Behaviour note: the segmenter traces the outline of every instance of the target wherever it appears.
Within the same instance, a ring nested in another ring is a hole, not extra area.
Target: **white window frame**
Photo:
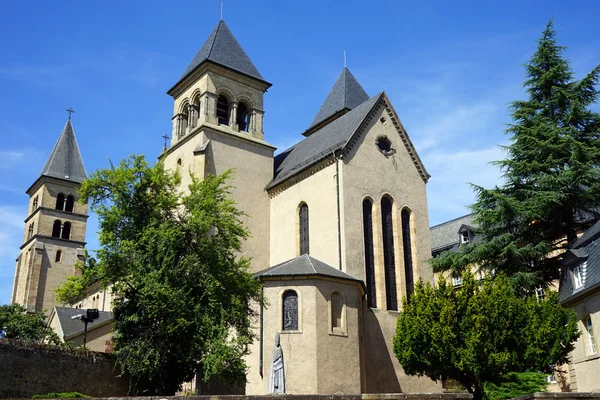
[[[539,288],[535,288],[535,295],[538,302],[543,301],[546,297],[546,293],[544,288],[542,287],[537,287]]]
[[[593,323],[592,325],[591,315],[589,315],[585,318],[584,323],[587,334],[589,350],[589,355],[595,355],[597,352],[597,348],[593,331]]]
[[[584,285],[583,276],[583,271],[582,271],[585,264],[586,263],[581,263],[573,268],[573,290],[577,290],[581,289]]]
[[[470,238],[469,231],[465,230],[460,233],[461,240],[461,244],[466,244],[470,242]],[[465,235],[466,233],[466,237]]]
[[[462,285],[463,284],[463,280],[462,277],[452,277],[452,282],[453,286],[457,287]]]

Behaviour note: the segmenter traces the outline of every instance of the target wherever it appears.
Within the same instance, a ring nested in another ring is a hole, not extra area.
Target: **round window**
[[[382,137],[377,138],[376,143],[377,146],[380,151],[386,156],[391,155],[395,153],[395,151],[392,147],[392,144],[390,140],[385,136],[380,136]]]

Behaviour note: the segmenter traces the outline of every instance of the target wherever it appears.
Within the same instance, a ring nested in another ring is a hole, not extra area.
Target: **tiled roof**
[[[302,255],[254,274],[255,277],[275,277],[298,276],[324,276],[354,281],[363,282],[358,279],[311,256],[305,254]]]
[[[308,129],[309,130],[321,122],[329,118],[339,112],[345,110],[351,110],[368,100],[369,96],[346,66],[341,73]]]
[[[459,244],[459,236],[458,232],[463,225],[475,229],[474,216],[473,214],[468,214],[449,221],[430,227],[431,248],[432,252],[442,249],[449,249]]]
[[[268,188],[272,188],[298,172],[306,169],[320,160],[332,154],[334,151],[342,149],[357,130],[380,99],[383,99],[383,92],[373,97],[332,122],[324,126],[309,136],[292,147],[284,151],[275,157],[275,168],[273,181],[269,184]]]
[[[86,172],[70,118],[66,124],[41,172],[41,176],[47,176],[80,183],[86,179]]]
[[[64,336],[65,337],[71,337],[75,334],[84,332],[84,323],[78,319],[72,319],[73,316],[86,313],[86,309],[81,309],[55,306],[55,311]],[[88,324],[88,331],[92,330],[93,328],[106,322],[107,321],[112,320],[112,312],[100,311],[98,319]]]
[[[566,253],[564,259],[561,274],[560,286],[559,290],[561,302],[569,301],[570,299],[583,295],[593,288],[600,288],[600,220],[585,232],[571,247]],[[578,265],[582,265],[582,270],[583,286],[577,290],[574,290],[572,269]]]
[[[179,81],[173,86],[175,87],[205,61],[210,61],[262,81],[264,81],[264,79],[234,36],[223,20],[221,19],[210,35],[186,69]]]

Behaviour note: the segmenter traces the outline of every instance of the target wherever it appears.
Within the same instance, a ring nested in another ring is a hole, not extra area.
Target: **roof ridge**
[[[312,268],[316,275],[318,272],[316,270],[316,269],[313,263],[311,258],[308,254],[304,254],[308,260]]]
[[[458,220],[469,216],[474,215],[474,213],[469,213],[452,219],[432,226],[430,226],[430,229],[454,222]]]
[[[210,45],[207,57],[207,59],[210,59],[211,54],[213,50],[215,42],[221,28],[222,24],[225,22],[221,19],[219,22],[215,31],[215,34],[213,38],[212,37],[212,42]]]

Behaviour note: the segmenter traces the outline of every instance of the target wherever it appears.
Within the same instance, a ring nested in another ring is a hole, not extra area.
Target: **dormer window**
[[[470,242],[470,236],[469,231],[465,230],[460,233],[460,240],[461,244],[466,244]]]
[[[586,266],[586,262],[584,262],[574,267],[572,272],[573,276],[573,290],[577,290],[581,289],[584,285],[584,270]]]

